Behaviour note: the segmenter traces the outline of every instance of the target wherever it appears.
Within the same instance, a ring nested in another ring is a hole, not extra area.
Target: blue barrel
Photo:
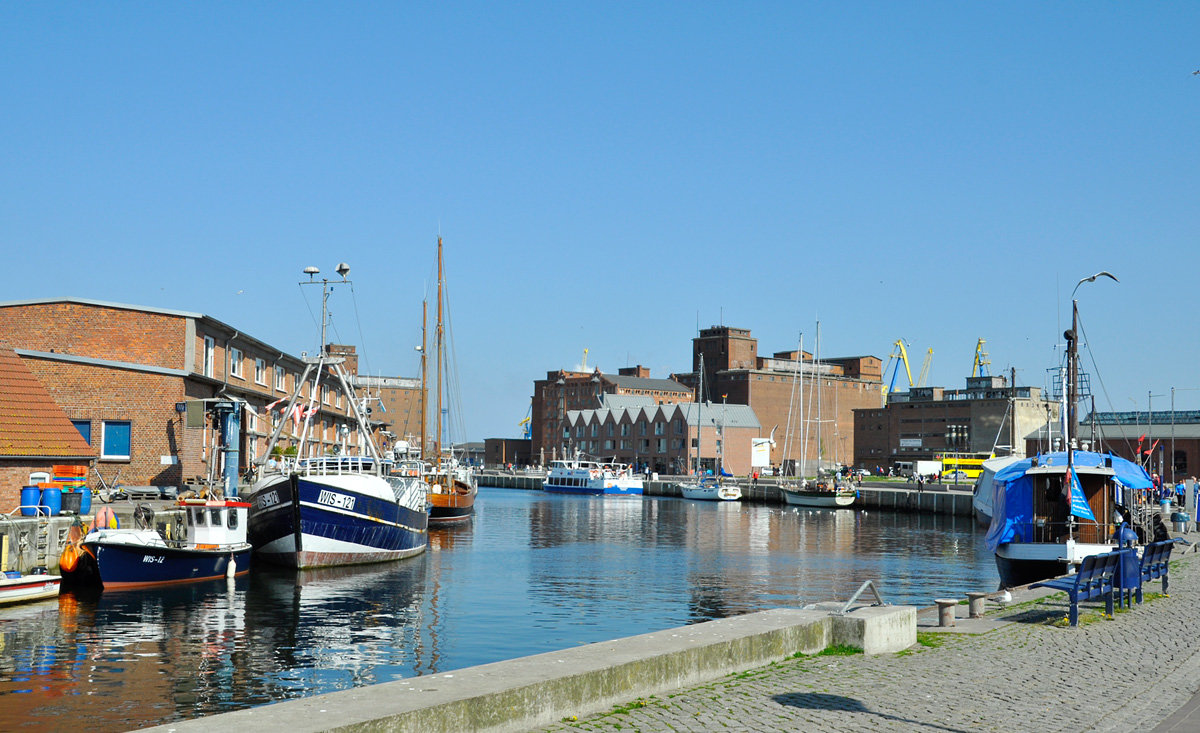
[[[78,490],[81,494],[79,514],[82,515],[86,515],[90,514],[91,502],[91,492],[89,488],[85,487]]]
[[[41,493],[41,500],[40,504],[50,516],[58,516],[61,512],[61,489],[57,488],[44,488]]]
[[[20,510],[21,515],[26,516],[36,516],[38,507],[40,500],[40,489],[36,486],[25,486],[21,489]]]

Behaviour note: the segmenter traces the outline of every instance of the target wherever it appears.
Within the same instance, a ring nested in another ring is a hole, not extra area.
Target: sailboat
[[[703,354],[700,354],[699,371],[699,399],[696,404],[696,421],[695,480],[676,485],[684,498],[696,500],[723,501],[735,501],[742,498],[741,488],[735,485],[723,483],[721,476],[703,476],[700,471],[700,447],[702,436],[701,408],[704,403],[704,375]],[[718,447],[719,458],[723,458],[723,444],[724,438],[723,431]],[[723,460],[718,460],[719,475],[724,473]]]
[[[329,355],[326,345],[327,303],[331,283],[322,279],[323,290],[320,355],[305,358],[305,369],[281,414],[304,419],[297,446],[297,458],[266,474],[250,489],[249,497],[248,537],[256,556],[269,562],[301,569],[396,560],[425,552],[429,514],[426,482],[412,471],[393,472],[393,462],[379,454],[362,405],[343,366],[344,358]],[[311,450],[309,435],[313,415],[317,414],[324,381],[345,395],[362,443],[358,455],[350,455],[348,450],[331,455],[305,457]],[[264,452],[255,462],[263,466],[277,444],[287,419],[279,420]],[[343,263],[337,269],[344,284],[350,267]],[[309,383],[307,407],[301,403],[301,390]],[[319,270],[307,267],[310,280]]]
[[[1061,425],[1065,450],[1058,450],[1013,462],[997,471],[993,479],[992,521],[985,539],[988,548],[994,552],[1002,588],[1013,587],[1070,572],[1087,556],[1109,552],[1117,547],[1112,537],[1122,522],[1130,521],[1143,537],[1152,534],[1150,512],[1139,518],[1132,511],[1138,507],[1136,490],[1152,488],[1151,478],[1143,467],[1117,456],[1089,451],[1077,446],[1079,365],[1078,358],[1078,301],[1072,300],[1072,328],[1064,334],[1067,340]]]
[[[851,487],[837,484],[836,476],[826,476],[822,470],[820,457],[822,452],[821,432],[822,424],[820,390],[814,387],[817,399],[817,422],[818,464],[816,481],[810,484],[804,474],[804,466],[808,443],[802,437],[801,444],[801,466],[799,483],[793,486],[781,485],[780,489],[786,504],[798,506],[818,508],[843,508],[851,506],[857,497],[857,492]],[[801,399],[803,401],[803,342],[802,337],[797,357],[800,363],[796,376],[799,380]],[[820,364],[820,325],[818,321],[816,360],[814,367],[815,380],[813,384],[818,386],[820,378],[817,372]],[[785,440],[785,446],[790,442],[790,438]],[[789,431],[791,427],[791,420],[789,415]]]
[[[444,303],[444,274],[443,241],[439,235],[437,250],[438,268],[437,313],[435,339],[437,371],[436,376],[436,429],[432,462],[426,472],[425,479],[428,484],[430,511],[429,523],[438,524],[458,523],[468,521],[474,515],[474,506],[478,491],[476,477],[470,467],[462,465],[452,453],[443,452],[442,439],[443,395],[445,391],[445,382],[443,378],[443,362],[446,356],[446,343],[443,317]],[[422,348],[422,363],[423,395],[428,393],[424,387],[426,368],[424,342]],[[423,442],[426,431],[422,430]]]

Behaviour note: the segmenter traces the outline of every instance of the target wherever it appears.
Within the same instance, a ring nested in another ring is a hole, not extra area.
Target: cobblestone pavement
[[[1079,628],[1058,627],[1068,608],[1063,594],[987,614],[1012,622],[983,634],[920,633],[918,646],[903,653],[875,656],[816,656],[785,661],[693,688],[630,703],[608,712],[551,726],[547,731],[755,731],[815,729],[825,731],[1126,731],[1153,728],[1187,704],[1200,689],[1200,646],[1192,642],[1200,632],[1200,556],[1191,553],[1172,563],[1169,597],[1148,597],[1144,604],[1103,619],[1103,604],[1084,603]],[[1147,593],[1160,590],[1158,582],[1146,585]]]

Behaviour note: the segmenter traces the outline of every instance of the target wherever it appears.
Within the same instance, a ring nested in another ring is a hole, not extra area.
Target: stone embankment
[[[856,506],[894,511],[963,516],[971,516],[972,484],[929,484],[920,492],[914,484],[901,481],[867,480],[861,485]],[[542,486],[542,475],[494,471],[481,473],[479,480],[482,485],[529,490],[540,490]],[[784,499],[779,489],[779,480],[774,478],[762,478],[756,483],[740,478],[736,480],[743,489],[743,500],[758,503],[783,504]],[[644,482],[644,493],[650,496],[681,496],[677,483],[685,477],[664,477]]]

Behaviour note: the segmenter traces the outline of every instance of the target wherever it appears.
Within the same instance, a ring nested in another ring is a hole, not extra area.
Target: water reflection
[[[767,608],[849,597],[866,578],[879,582],[887,601],[928,603],[934,596],[996,587],[995,569],[970,519],[692,502],[676,499],[592,498],[484,489],[476,518],[465,526],[431,531],[429,552],[408,561],[373,567],[298,572],[256,566],[250,575],[233,581],[88,595],[65,593],[59,600],[0,611],[0,730],[57,730],[85,719],[92,730],[122,730],[520,656]]]

